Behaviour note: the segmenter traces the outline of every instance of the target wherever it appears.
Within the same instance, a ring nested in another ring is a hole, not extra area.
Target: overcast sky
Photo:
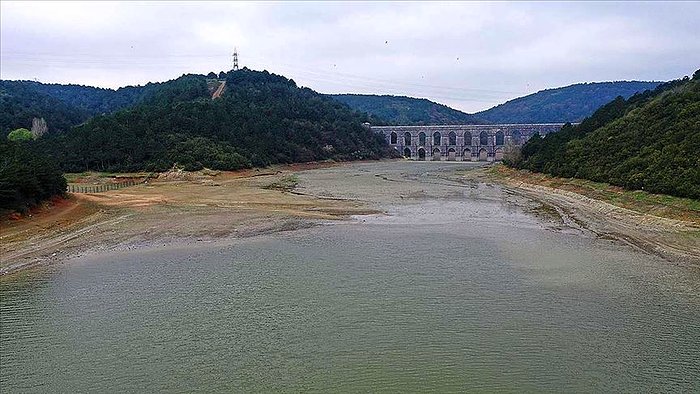
[[[111,88],[172,79],[184,73],[203,73],[232,69],[231,56],[234,46],[238,48],[241,66],[282,74],[319,92],[388,94],[424,97],[469,112],[484,109],[512,98],[544,89],[580,82],[620,80],[668,80],[692,74],[700,65],[700,2],[613,2],[459,3],[417,2],[402,3],[322,2],[282,3],[192,3],[82,2],[74,3],[1,1],[0,72],[1,79],[29,79],[44,82],[75,83]]]

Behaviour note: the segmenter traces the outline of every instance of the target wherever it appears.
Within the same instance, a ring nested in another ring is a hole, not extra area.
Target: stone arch
[[[513,143],[517,145],[521,144],[521,132],[518,130],[516,130],[512,132],[511,137]]]
[[[433,145],[438,146],[441,144],[441,135],[439,132],[435,132],[433,135]]]
[[[463,161],[467,161],[471,160],[471,150],[467,148],[468,149],[464,149],[462,153],[462,159]]]
[[[404,150],[403,155],[404,153],[404,157],[409,158],[411,157],[411,152],[410,148],[406,147]]]
[[[504,133],[500,130],[496,132],[495,137],[495,145],[503,145],[505,144]]]
[[[426,158],[426,153],[425,149],[421,147],[421,148],[418,149],[418,159],[421,160],[425,160]]]
[[[448,144],[451,145],[456,145],[456,141],[457,137],[455,132],[451,131],[448,135]]]
[[[480,134],[479,138],[480,144],[481,145],[485,146],[488,145],[488,134],[486,131],[482,131]]]
[[[472,136],[470,132],[468,131],[466,132],[465,132],[463,136],[464,140],[463,141],[463,145],[467,146],[471,146],[472,144]]]
[[[447,160],[450,161],[455,161],[456,159],[456,152],[454,148],[449,148],[448,151],[447,156]]]
[[[418,136],[419,144],[421,146],[425,146],[426,144],[426,135],[424,132],[420,132]]]
[[[503,160],[504,152],[502,148],[497,148],[495,151],[494,161],[501,161]]]
[[[479,151],[479,157],[478,155],[479,161],[487,161],[488,155],[488,153],[486,149],[485,148],[481,148]]]
[[[411,136],[410,132],[406,132],[405,134],[404,132],[404,145],[406,146],[410,146],[411,144]]]
[[[397,133],[392,131],[390,135],[390,144],[397,144]]]
[[[436,147],[437,148],[434,148],[432,153],[433,155],[433,160],[441,161],[441,153],[440,149]]]

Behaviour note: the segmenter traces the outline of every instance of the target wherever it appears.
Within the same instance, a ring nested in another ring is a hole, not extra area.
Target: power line
[[[311,69],[292,64],[276,62],[272,63],[264,60],[261,58],[251,57],[251,60],[257,60],[267,66],[281,66],[306,72],[329,76],[334,78],[341,77],[352,79],[356,79],[375,82],[386,82],[386,79],[381,79],[333,71],[315,69]],[[468,88],[464,87],[446,86],[423,84],[402,80],[395,80],[395,83],[403,85],[409,85],[419,87],[442,89],[446,90],[463,91],[467,90],[470,91],[486,93],[509,94],[521,94],[524,92],[507,91],[488,89]]]
[[[349,88],[351,90],[362,90],[385,94],[409,95],[437,99],[492,103],[524,93],[518,92],[426,84],[403,80],[391,80],[316,68],[303,67],[298,65],[279,62],[270,62],[263,59],[252,57],[253,61],[257,60],[263,67],[279,73],[278,69],[286,69],[287,76],[306,81],[316,82]],[[41,65],[58,68],[75,69],[77,64],[85,68],[122,68],[126,66],[137,66],[143,68],[161,68],[165,64],[176,66],[190,66],[192,62],[184,60],[192,58],[210,59],[215,58],[223,59],[221,55],[170,54],[164,57],[154,56],[139,56],[139,58],[112,56],[108,58],[76,58],[76,54],[27,53],[11,52],[2,52],[3,63],[7,63],[6,55],[10,54],[16,57],[8,62],[23,65]],[[238,70],[238,51],[234,48],[233,59],[233,68]],[[144,61],[144,59],[156,58],[161,61]]]
[[[152,64],[152,62],[143,62],[142,58],[155,58],[161,60],[176,58],[188,59],[193,58],[207,58],[212,59],[217,58],[221,59],[222,55],[170,54],[165,56],[159,55],[139,55],[139,58],[109,56],[109,58],[85,59],[75,58],[82,55],[93,56],[85,53],[81,54],[75,53],[70,54],[60,53],[26,53],[9,51],[11,52],[2,52],[3,57],[7,55],[19,56],[22,62],[58,63],[71,64],[110,64],[135,65]],[[395,80],[391,81],[354,74],[318,69],[312,69],[293,64],[274,62],[261,58],[252,57],[251,60],[257,61],[267,67],[276,69],[280,66],[300,72],[321,76],[325,76],[334,79],[340,78],[362,82],[389,83],[404,86],[409,86],[458,92],[471,91],[481,93],[494,93],[499,95],[508,94],[522,94],[526,92],[449,86],[417,83],[412,81],[402,80]],[[233,53],[237,58],[237,49]]]

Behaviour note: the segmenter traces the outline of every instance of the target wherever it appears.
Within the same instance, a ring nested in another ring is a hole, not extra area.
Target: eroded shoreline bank
[[[616,187],[579,180],[568,180],[513,170],[501,166],[488,171],[492,179],[521,194],[538,201],[556,211],[563,221],[570,221],[601,238],[609,238],[622,242],[646,253],[652,254],[677,264],[689,264],[700,268],[700,210],[689,207],[691,200],[670,198],[674,201],[664,204],[642,201],[638,203],[632,200],[641,192],[630,192]],[[599,195],[604,194],[615,194],[606,198],[620,201],[617,205],[602,199]],[[668,196],[643,194],[657,200],[669,200]]]

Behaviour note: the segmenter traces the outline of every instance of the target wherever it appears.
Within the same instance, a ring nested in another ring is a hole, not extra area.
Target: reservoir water
[[[22,279],[0,282],[0,387],[2,392],[88,392],[161,391],[170,392],[293,391],[415,391],[700,392],[700,270],[696,267],[674,265],[616,242],[551,225],[495,185],[454,182],[442,176],[458,167],[426,163],[377,163],[301,172],[299,189],[316,194],[365,199],[388,213],[323,224],[312,228],[184,247],[157,248],[83,256]]]

